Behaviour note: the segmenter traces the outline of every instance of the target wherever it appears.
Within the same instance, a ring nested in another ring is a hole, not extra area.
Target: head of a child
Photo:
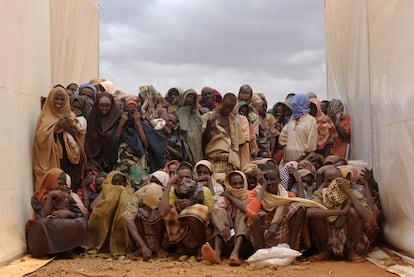
[[[126,186],[127,182],[126,177],[123,175],[118,173],[114,175],[112,179],[112,185]]]

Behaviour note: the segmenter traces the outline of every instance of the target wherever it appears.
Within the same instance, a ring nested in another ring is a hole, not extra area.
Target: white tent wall
[[[67,0],[63,1],[55,0],[44,1],[10,0],[0,0],[0,28],[2,36],[2,42],[0,46],[0,86],[0,149],[1,153],[0,164],[0,215],[2,219],[0,230],[0,265],[25,252],[26,248],[25,235],[25,222],[33,216],[29,198],[33,195],[32,152],[35,124],[40,110],[40,96],[46,96],[55,83],[61,83],[65,85],[71,82],[82,82],[98,76],[98,41],[98,7],[93,1],[77,0]]]
[[[385,231],[386,239],[398,248],[414,257],[414,190],[413,181],[409,177],[409,172],[414,169],[414,149],[412,141],[414,136],[414,77],[414,54],[412,50],[414,45],[414,35],[411,24],[414,17],[414,2],[410,0],[325,0],[327,65],[328,79],[328,98],[338,97],[346,103],[352,122],[352,159],[364,159],[373,167],[375,176],[379,184],[382,206],[386,220]]]

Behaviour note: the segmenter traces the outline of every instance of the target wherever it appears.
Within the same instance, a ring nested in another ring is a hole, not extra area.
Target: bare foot
[[[127,258],[135,260],[139,259],[137,258],[142,256],[142,252],[141,249],[139,249],[135,251],[127,254]]]
[[[160,249],[158,249],[154,252],[156,252],[156,256],[159,258],[166,258],[168,256],[168,252],[164,251],[166,250]]]
[[[310,262],[314,262],[328,260],[330,259],[330,255],[329,252],[325,251],[324,251],[322,252],[321,252],[316,255],[314,255],[308,258],[308,259]]]
[[[348,259],[349,261],[358,263],[366,261],[365,260],[365,258],[359,255],[354,252],[352,252],[348,255]]]

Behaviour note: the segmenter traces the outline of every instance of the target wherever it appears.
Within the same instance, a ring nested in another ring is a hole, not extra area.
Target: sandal
[[[220,264],[220,258],[219,258],[214,250],[208,242],[201,247],[201,253],[204,259],[208,261],[212,264]]]
[[[241,265],[241,261],[239,259],[233,258],[229,258],[229,265],[232,266],[239,266]]]

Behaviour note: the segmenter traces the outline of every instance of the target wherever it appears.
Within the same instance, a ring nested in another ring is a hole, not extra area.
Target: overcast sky
[[[212,86],[223,94],[227,92],[237,93],[242,84],[250,84],[255,92],[263,92],[267,96],[269,105],[283,99],[288,92],[305,92],[314,91],[320,99],[326,99],[325,37],[324,22],[324,0],[138,0],[96,0],[100,7],[100,76],[113,82],[116,88],[129,93],[137,94],[139,86],[150,83],[164,95],[169,88],[178,86],[184,89],[193,88],[199,92],[203,86]]]

